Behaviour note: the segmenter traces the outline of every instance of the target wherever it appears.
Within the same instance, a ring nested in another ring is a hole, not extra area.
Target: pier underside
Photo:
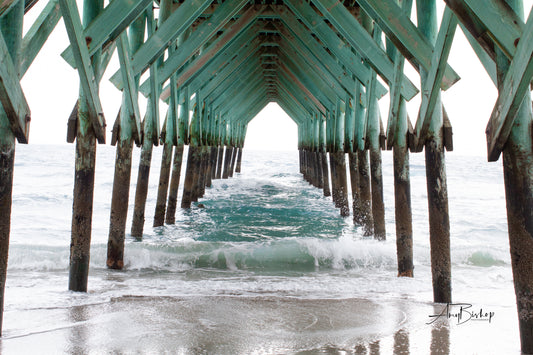
[[[241,164],[248,123],[268,104],[275,101],[297,125],[300,172],[307,181],[332,199],[340,214],[362,228],[365,235],[381,241],[387,238],[381,151],[392,150],[394,162],[394,192],[398,277],[414,277],[409,154],[425,152],[433,296],[436,303],[452,303],[449,219],[445,153],[453,150],[452,127],[441,98],[441,91],[451,90],[460,77],[447,62],[457,26],[463,31],[499,94],[486,128],[488,161],[503,160],[511,256],[523,352],[533,353],[533,161],[531,83],[533,76],[533,15],[525,21],[522,0],[359,0],[223,0],[83,0],[11,0],[0,3],[0,242],[0,334],[9,244],[12,192],[16,142],[26,145],[29,141],[31,111],[20,82],[58,23],[63,21],[69,40],[60,56],[50,60],[64,60],[77,71],[80,95],[67,122],[67,142],[75,144],[75,174],[72,215],[69,290],[87,292],[88,284],[97,144],[109,143],[117,148],[110,214],[107,268],[123,269],[129,203],[135,204],[130,235],[142,241],[153,149],[158,146],[162,153],[153,227],[175,223],[176,208],[190,209],[218,179],[227,179],[247,168]],[[107,124],[98,87],[105,76],[122,92],[122,104],[114,122]],[[134,201],[129,201],[133,154],[140,154]],[[416,119],[407,115],[406,103],[419,95],[421,104]],[[24,16],[39,7],[40,13],[27,31],[23,31]],[[420,80],[412,80],[403,72],[406,59],[415,70]],[[107,66],[116,54],[120,66],[115,71]],[[383,112],[379,99],[388,96],[388,112]],[[178,190],[184,191],[178,202]]]

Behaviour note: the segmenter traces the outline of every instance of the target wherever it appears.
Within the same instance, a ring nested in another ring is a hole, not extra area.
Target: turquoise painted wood
[[[531,79],[533,78],[533,16],[530,12],[523,35],[518,43],[515,55],[504,78],[503,84],[499,91],[500,93],[491,115],[486,131],[488,148],[488,157],[489,161],[497,161],[512,129],[515,118],[520,108],[524,101],[525,94],[529,91]],[[527,101],[525,104],[530,105]]]
[[[82,37],[87,39],[88,52],[90,56],[94,55],[97,51],[108,45],[116,39],[146,8],[151,6],[153,0],[112,0],[96,18],[87,26],[83,32]],[[70,45],[61,55],[72,67],[77,68],[78,64],[73,53],[73,49]]]
[[[433,113],[437,103],[437,99],[440,92],[441,83],[450,51],[457,25],[457,19],[450,9],[446,7],[442,20],[440,28],[435,45],[435,49],[422,91],[422,104],[420,108],[418,119],[416,123],[415,130],[417,141],[417,150],[421,150],[426,140]]]
[[[90,118],[95,135],[99,143],[105,143],[105,119],[98,93],[98,84],[88,50],[85,38],[83,36],[83,30],[77,6],[75,0],[59,0],[62,12],[63,18],[72,48],[72,51],[77,65],[80,84],[83,90],[87,103]]]
[[[132,131],[133,138],[139,146],[141,143],[141,121],[138,100],[138,91],[136,81],[133,75],[129,59],[130,57],[130,53],[127,34],[125,32],[118,38],[117,45],[123,80],[126,84],[123,90],[125,102],[128,114],[131,115],[132,124],[134,129]]]
[[[380,74],[386,82],[391,82],[393,78],[394,72],[393,64],[385,53],[366,31],[353,15],[343,6],[334,6],[334,0],[317,0],[313,2],[324,15],[329,20],[334,24],[337,29],[354,49],[358,52],[373,69]],[[409,93],[418,92],[415,86],[406,77],[403,84],[406,90],[406,98],[410,100]],[[297,0],[290,0],[292,2]],[[323,20],[320,21],[325,24]]]
[[[28,143],[31,116],[30,109],[21,86],[17,68],[13,62],[3,35],[0,32],[0,100],[4,111],[10,124],[11,129],[16,138],[19,143]]]
[[[189,27],[210,4],[210,0],[187,0],[162,23],[158,28],[147,40],[139,50],[135,54],[132,59],[132,65],[134,76],[144,72],[149,66],[152,63],[162,55],[166,48],[180,35],[186,31]]]
[[[62,15],[58,0],[50,0],[27,32],[23,39],[21,51],[20,75],[22,78],[29,68],[37,55],[58,23]]]
[[[433,65],[432,58],[434,57],[432,44],[425,38],[411,21],[410,18],[394,0],[383,0],[379,1],[363,0],[357,1],[365,11],[369,15],[374,19],[387,36],[396,46],[403,56],[412,63],[414,68],[421,66],[428,72]],[[450,66],[446,65],[441,86],[442,90],[446,90],[460,79]]]
[[[225,27],[229,20],[244,7],[246,1],[242,0],[232,0],[223,3],[214,13],[210,19],[202,23],[202,25],[191,34],[186,41],[180,45],[180,49],[167,59],[160,67],[159,80],[163,83],[170,78],[170,76],[181,68],[197,52],[220,30]],[[120,76],[114,76],[110,79],[117,87],[121,87]],[[256,13],[259,11],[254,7],[250,7],[248,11]],[[236,32],[232,32],[230,38],[234,36]],[[229,35],[225,34],[226,38]]]

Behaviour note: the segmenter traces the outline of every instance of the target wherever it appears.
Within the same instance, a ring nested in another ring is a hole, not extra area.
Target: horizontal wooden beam
[[[524,102],[524,98],[526,93],[529,89],[530,82],[533,77],[533,10],[529,16],[522,36],[517,46],[515,55],[511,63],[505,76],[503,84],[499,91],[498,98],[493,110],[488,124],[486,130],[488,150],[488,161],[497,161],[511,131],[516,115],[522,104],[531,105],[531,102]]]
[[[22,88],[20,84],[20,80],[10,55],[3,36],[0,31],[0,101],[8,118],[10,125],[12,131],[19,143],[28,143],[29,135],[29,126],[31,118],[29,106],[25,98]]]

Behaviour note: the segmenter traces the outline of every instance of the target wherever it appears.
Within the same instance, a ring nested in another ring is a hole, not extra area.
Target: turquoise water
[[[381,242],[363,237],[359,227],[353,225],[351,218],[342,219],[330,199],[304,181],[298,171],[297,152],[244,152],[242,172],[227,180],[216,180],[201,201],[205,208],[194,206],[189,210],[177,210],[176,224],[152,229],[152,224],[159,172],[160,150],[155,150],[146,213],[145,234],[142,242],[127,236],[124,271],[106,270],[105,263],[114,157],[114,149],[98,146],[89,294],[83,295],[67,292],[72,197],[74,146],[17,146],[11,240],[4,331],[5,339],[23,337],[47,329],[40,321],[64,322],[55,314],[23,320],[17,316],[38,310],[94,305],[113,305],[116,299],[134,303],[128,297],[184,299],[224,300],[216,297],[237,297],[240,301],[262,304],[273,297],[282,300],[295,312],[291,299],[310,303],[319,311],[328,309],[322,301],[372,300],[373,305],[401,304],[399,309],[413,307],[422,313],[413,324],[416,329],[425,329],[424,319],[432,300],[424,163],[421,155],[412,155],[411,175],[413,210],[415,279],[397,278],[394,227],[394,204],[391,153],[383,152],[384,189],[386,209],[387,241]],[[508,337],[506,351],[519,349],[506,224],[503,184],[500,164],[487,164],[482,157],[459,157],[449,153],[447,160],[452,245],[453,299],[498,310],[501,323],[478,332],[494,331]],[[377,333],[370,321],[349,340],[325,340],[315,334],[310,346],[299,343],[284,348],[284,354],[325,347],[352,348],[354,336],[369,344]],[[135,150],[130,201],[134,199],[138,154]],[[400,329],[404,315],[380,335],[387,336]],[[277,338],[271,328],[264,339]],[[127,233],[132,228],[128,218]]]

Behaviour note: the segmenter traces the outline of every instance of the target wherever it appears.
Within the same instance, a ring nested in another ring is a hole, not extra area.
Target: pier
[[[65,117],[67,140],[75,151],[69,277],[68,290],[87,293],[91,242],[96,154],[98,144],[115,145],[116,153],[106,264],[109,269],[123,270],[126,235],[142,241],[144,228],[175,224],[177,208],[188,209],[205,195],[206,189],[247,169],[242,163],[247,126],[268,103],[277,103],[297,125],[300,174],[332,202],[332,208],[361,229],[366,237],[381,241],[387,238],[384,200],[382,151],[392,150],[394,166],[395,231],[399,277],[416,277],[413,264],[413,239],[409,155],[424,153],[425,160],[432,280],[434,302],[448,304],[453,302],[450,230],[445,154],[453,150],[453,130],[440,93],[452,89],[461,78],[447,62],[456,31],[462,31],[499,94],[490,117],[474,117],[486,120],[487,161],[503,163],[510,248],[522,352],[533,354],[533,153],[531,83],[533,76],[533,16],[525,16],[522,0],[216,0],[8,0],[0,3],[0,228],[0,331],[1,335],[11,222],[13,177],[16,145],[30,143],[31,108],[20,82],[57,26],[65,26],[69,40],[60,56],[49,60],[66,61],[79,75],[79,96],[69,117]],[[147,222],[145,216],[153,149],[162,149],[154,219]],[[105,74],[122,96],[119,112],[104,112],[99,87]],[[409,117],[406,104],[416,97],[421,102],[417,117]],[[37,3],[45,5],[23,33],[23,24]],[[411,80],[404,69],[406,61],[417,71],[418,81]],[[108,66],[117,55],[120,68],[110,74]],[[128,206],[133,205],[132,226],[127,225]],[[140,155],[138,171],[132,165],[132,155]],[[130,186],[136,177],[135,198],[130,200]],[[379,101],[388,97],[387,111]],[[440,15],[436,5],[445,8]]]

